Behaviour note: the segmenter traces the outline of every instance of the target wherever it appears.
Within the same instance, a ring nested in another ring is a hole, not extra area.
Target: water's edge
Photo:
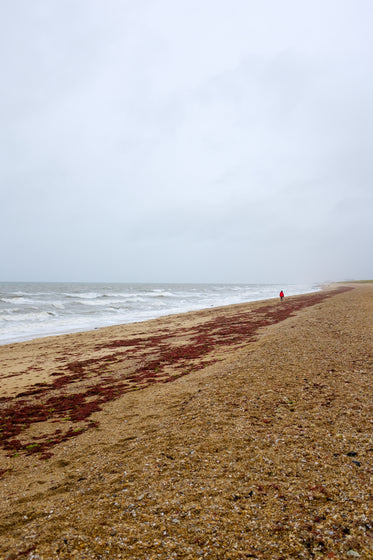
[[[164,316],[240,303],[264,300],[277,297],[281,289],[289,296],[319,291],[323,287],[319,284],[299,284],[295,285],[265,284],[125,284],[79,283],[0,283],[0,345],[31,340],[35,338],[90,331],[98,328],[146,321]]]

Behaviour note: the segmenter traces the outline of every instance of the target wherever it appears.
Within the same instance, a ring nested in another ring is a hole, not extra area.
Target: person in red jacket
[[[279,295],[281,302],[283,300],[284,296],[284,292],[281,290]]]

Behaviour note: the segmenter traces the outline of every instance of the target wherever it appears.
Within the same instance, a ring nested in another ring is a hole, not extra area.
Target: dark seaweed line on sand
[[[0,444],[9,456],[23,452],[27,454],[39,453],[42,460],[52,457],[51,449],[56,445],[80,434],[90,428],[98,426],[98,422],[89,418],[93,413],[101,410],[101,405],[114,400],[128,392],[140,389],[155,383],[167,383],[219,361],[212,356],[208,357],[217,346],[220,352],[231,345],[238,346],[253,341],[260,328],[280,322],[295,314],[300,309],[318,304],[330,297],[354,288],[341,287],[333,291],[294,297],[280,305],[264,305],[252,311],[238,313],[230,317],[223,316],[198,325],[191,329],[178,329],[175,335],[179,336],[188,333],[189,343],[176,346],[170,344],[166,334],[143,338],[116,340],[106,345],[97,346],[95,350],[108,349],[126,349],[109,356],[67,363],[68,374],[51,374],[57,378],[51,383],[38,383],[30,390],[13,397],[0,399],[0,403],[3,407],[0,413]],[[27,441],[20,441],[19,436],[34,424],[46,421],[62,424],[66,421],[74,423],[83,423],[76,427],[71,426],[65,431],[58,427],[54,432],[31,438]],[[114,374],[106,372],[111,365],[124,363],[130,357],[141,361],[131,373]],[[86,381],[79,391],[66,394],[66,390],[71,383]],[[156,357],[148,360],[149,348]],[[100,380],[92,379],[92,373],[100,376]],[[1,476],[7,471],[0,471]]]

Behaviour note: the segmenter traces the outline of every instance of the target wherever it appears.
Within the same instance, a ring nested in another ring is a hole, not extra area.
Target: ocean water
[[[32,339],[38,337],[90,330],[101,327],[143,321],[162,316],[206,308],[278,297],[279,292],[282,288],[287,296],[320,290],[320,286],[316,284],[289,285],[265,284],[161,284],[99,283],[4,283],[0,284],[0,344],[4,344]]]

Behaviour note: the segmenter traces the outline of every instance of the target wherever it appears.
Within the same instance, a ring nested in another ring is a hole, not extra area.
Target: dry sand
[[[373,558],[372,463],[372,340],[373,284],[353,284],[351,292],[337,286],[323,293],[221,308],[168,317],[149,322],[39,340],[0,347],[1,380],[0,417],[1,440],[0,459],[0,559],[207,559]]]

